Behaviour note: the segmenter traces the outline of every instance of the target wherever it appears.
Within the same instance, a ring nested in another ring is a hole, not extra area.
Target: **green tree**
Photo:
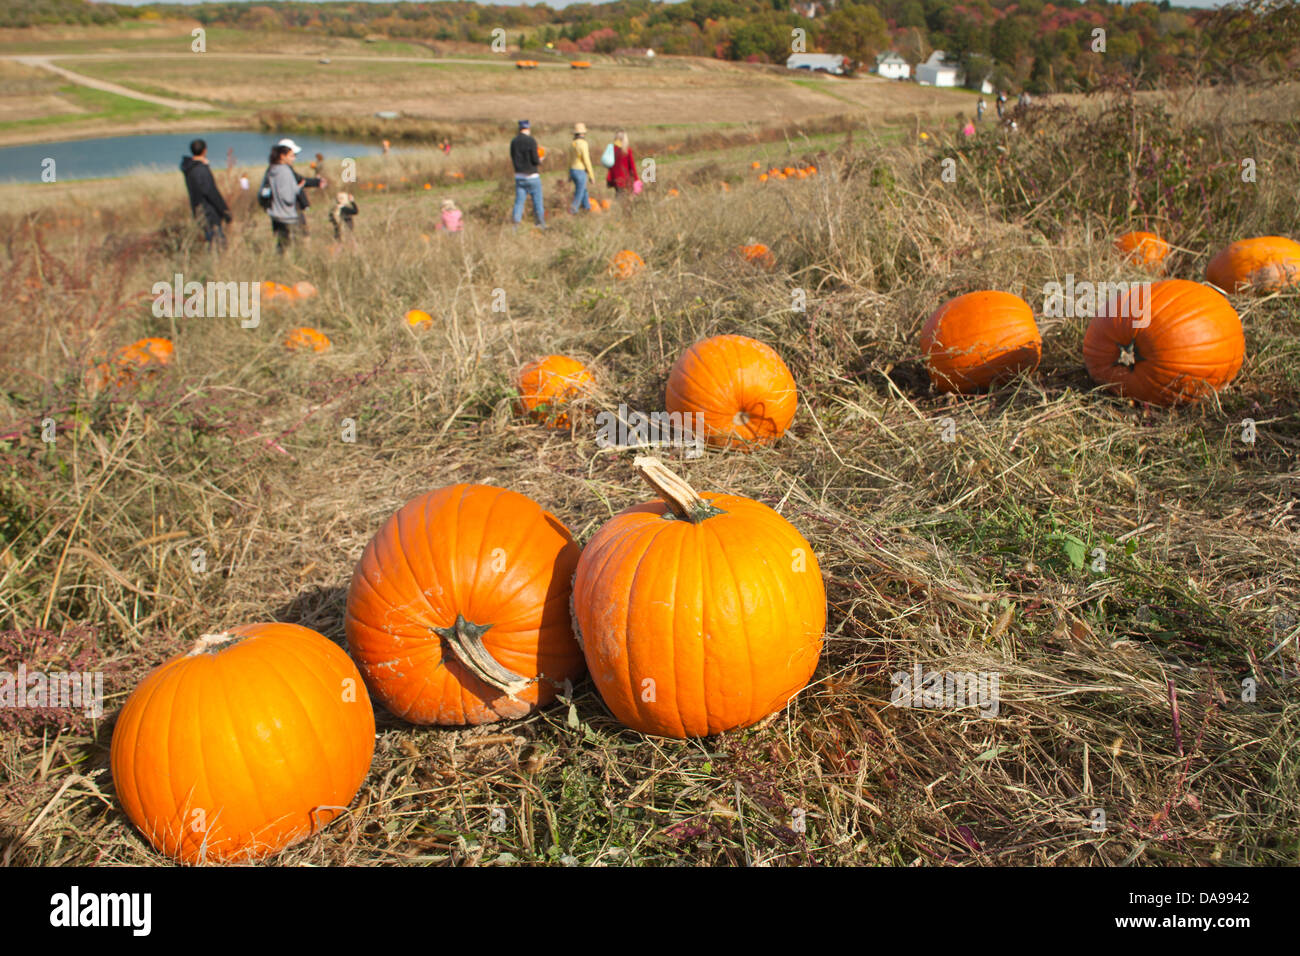
[[[887,25],[877,10],[872,6],[864,4],[855,4],[840,7],[826,18],[823,40],[830,52],[845,55],[859,68],[873,64],[875,55],[889,47],[889,37]]]

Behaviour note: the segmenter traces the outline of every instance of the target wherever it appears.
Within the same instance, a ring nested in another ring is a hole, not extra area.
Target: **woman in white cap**
[[[305,192],[306,188],[326,188],[327,180],[323,177],[300,177],[293,168],[292,163],[303,149],[290,138],[286,138],[279,141],[276,146],[285,147],[290,151],[289,158],[290,170],[299,182],[299,189],[296,200],[297,208],[300,212],[298,224],[298,228],[304,236],[308,234],[307,220],[304,212],[311,205]]]
[[[569,176],[574,185],[574,197],[570,210],[571,214],[576,214],[580,208],[585,211],[590,211],[590,203],[587,185],[593,180],[595,175],[591,160],[588,142],[586,138],[587,129],[584,123],[578,121],[573,128],[573,137],[569,151]]]

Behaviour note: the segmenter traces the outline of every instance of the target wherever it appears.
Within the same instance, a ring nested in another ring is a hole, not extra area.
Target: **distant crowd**
[[[272,146],[266,171],[255,194],[259,205],[268,217],[278,253],[282,253],[309,233],[306,211],[310,206],[308,190],[329,188],[326,176],[315,174],[323,170],[323,156],[318,153],[310,165],[313,175],[301,175],[293,166],[302,149],[291,139],[285,138]],[[190,154],[181,159],[180,167],[185,179],[191,211],[211,249],[219,251],[226,246],[225,226],[233,221],[230,206],[218,187],[208,159],[206,141],[197,138],[190,143]],[[508,149],[514,175],[515,193],[511,222],[518,226],[530,201],[536,226],[546,229],[541,170],[547,154],[534,138],[529,120],[521,120]],[[619,200],[641,194],[643,186],[626,130],[618,130],[598,159],[606,171],[605,182]],[[573,195],[569,211],[575,215],[592,210],[591,189],[596,177],[585,124],[575,123],[565,159]],[[349,238],[359,209],[354,194],[340,190],[327,217],[337,242]],[[465,217],[452,198],[444,198],[435,228],[452,234],[463,231]],[[247,176],[239,177],[240,191],[252,189]],[[450,142],[444,139],[440,146],[445,155],[450,153]],[[383,153],[389,153],[389,141],[382,141]]]

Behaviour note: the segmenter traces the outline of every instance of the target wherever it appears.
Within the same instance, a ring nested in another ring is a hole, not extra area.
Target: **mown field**
[[[1234,112],[1168,111],[1119,98],[1023,115],[1019,135],[987,129],[960,146],[938,125],[929,137],[793,124],[747,142],[667,133],[640,142],[662,171],[642,199],[599,216],[567,217],[554,172],[548,175],[549,231],[505,225],[512,190],[482,153],[463,184],[443,178],[432,155],[362,160],[356,244],[332,245],[318,201],[310,244],[279,260],[260,212],[240,206],[228,253],[212,260],[183,212],[180,177],[63,194],[5,211],[0,334],[0,668],[97,669],[106,674],[106,718],[0,710],[0,853],[7,864],[164,863],[122,814],[107,763],[114,714],[145,673],[204,634],[253,620],[295,621],[341,642],[346,584],[367,540],[405,500],[462,480],[512,488],[537,500],[585,543],[614,512],[650,498],[625,453],[599,447],[587,415],[569,435],[521,420],[513,408],[513,377],[523,362],[554,351],[581,357],[600,383],[593,408],[663,409],[666,374],[683,349],[706,335],[741,332],[774,346],[795,375],[800,405],[792,429],[770,448],[672,460],[697,488],[752,496],[779,510],[814,546],[829,597],[826,649],[810,685],[768,722],[688,743],[639,735],[614,721],[589,683],[532,718],[469,729],[408,726],[377,707],[377,755],[345,818],[277,858],[278,863],[1082,865],[1300,864],[1298,452],[1300,448],[1300,295],[1233,296],[1245,328],[1247,361],[1231,386],[1197,405],[1170,410],[1138,405],[1097,390],[1081,364],[1085,318],[1038,318],[1045,345],[1040,367],[987,394],[962,399],[933,392],[920,361],[919,328],[941,302],[977,288],[1017,292],[1041,314],[1049,281],[1142,279],[1111,247],[1116,233],[1151,226],[1172,242],[1171,275],[1199,279],[1216,249],[1241,236],[1297,233],[1295,109],[1252,122],[1246,95]],[[155,319],[147,290],[179,271],[188,279],[310,280],[318,296],[266,310],[256,330],[227,319]],[[891,674],[913,668],[1000,674],[998,714],[891,707]],[[84,375],[96,358],[145,334],[174,340],[175,363],[146,382],[91,394]],[[284,333],[304,323],[328,333],[334,348],[318,355],[285,352]],[[441,196],[458,197],[469,224],[459,238],[432,231]],[[818,166],[810,178],[759,184],[750,162]],[[616,282],[607,264],[624,247],[644,257],[644,273]],[[772,270],[741,261],[735,249],[752,240],[772,248]],[[412,307],[435,317],[418,331],[402,320]],[[1257,160],[1255,183],[1236,175],[1242,155]],[[956,182],[943,181],[944,158],[956,158]]]

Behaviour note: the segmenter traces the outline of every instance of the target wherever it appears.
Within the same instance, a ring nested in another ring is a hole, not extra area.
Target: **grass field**
[[[721,332],[752,335],[779,350],[799,385],[793,428],[771,448],[672,461],[698,488],[753,496],[779,510],[815,548],[829,601],[825,652],[810,685],[766,723],[686,743],[643,736],[618,725],[587,681],[567,700],[523,720],[473,728],[412,727],[377,707],[377,755],[345,818],[276,859],[287,864],[464,864],[1295,865],[1300,862],[1300,649],[1300,533],[1295,501],[1300,459],[1300,294],[1232,298],[1245,326],[1247,361],[1233,384],[1199,404],[1167,411],[1098,391],[1080,362],[1085,319],[1042,316],[1046,282],[1143,278],[1111,248],[1116,233],[1151,225],[1172,242],[1171,275],[1200,279],[1210,255],[1239,236],[1296,233],[1295,91],[1221,93],[1232,109],[1158,109],[1118,98],[1024,114],[1020,135],[984,128],[972,143],[955,143],[946,105],[917,140],[915,119],[868,131],[843,100],[871,87],[747,79],[787,91],[775,108],[751,86],[748,125],[736,125],[745,90],[726,72],[700,74],[704,87],[665,78],[645,106],[623,82],[587,111],[632,109],[640,155],[657,158],[660,174],[641,199],[598,216],[569,217],[555,170],[545,175],[550,230],[510,229],[499,142],[441,154],[416,151],[361,161],[356,243],[332,244],[318,198],[309,243],[278,259],[263,215],[242,196],[226,254],[213,260],[185,214],[180,176],[0,191],[0,294],[10,306],[0,329],[0,669],[95,669],[105,674],[106,717],[0,709],[0,859],[9,864],[164,864],[122,813],[107,764],[115,712],[147,672],[204,633],[255,620],[296,621],[341,642],[345,589],[363,546],[393,511],[416,494],[459,481],[503,485],[535,498],[585,543],[614,512],[649,498],[626,454],[599,447],[585,415],[570,436],[519,419],[512,381],[524,361],[558,351],[591,365],[601,388],[591,408],[662,409],[668,368],[692,341]],[[981,287],[1020,293],[1039,315],[1045,350],[1039,368],[990,393],[964,398],[935,394],[920,360],[919,327],[941,302]],[[267,306],[256,330],[229,319],[155,318],[148,290],[179,271],[188,279],[310,280],[320,295],[293,306]],[[1000,674],[999,713],[891,707],[891,674],[913,668]],[[425,108],[504,122],[520,108],[515,76],[422,67],[420,100],[462,84],[470,105]],[[137,385],[91,392],[85,373],[98,357],[145,334],[174,340],[175,364]],[[536,120],[561,124],[569,73],[538,74]],[[312,356],[285,352],[284,333],[303,323],[327,332],[334,348]],[[162,60],[115,76],[179,93],[182,73]],[[817,164],[816,177],[759,184],[752,164]],[[460,237],[432,230],[442,196],[456,196],[469,224]],[[256,91],[203,71],[193,93],[222,101]],[[645,258],[646,272],[624,283],[608,275],[610,257],[627,247]],[[756,239],[774,250],[771,271],[741,261],[736,247]],[[346,67],[357,110],[383,87]],[[432,313],[434,325],[415,332],[401,318],[412,307]],[[1138,174],[1153,155],[1178,167],[1165,177]],[[311,89],[310,70],[286,64],[281,78]],[[1257,159],[1257,182],[1235,176],[1241,155]],[[949,157],[958,158],[955,184],[939,175]]]

